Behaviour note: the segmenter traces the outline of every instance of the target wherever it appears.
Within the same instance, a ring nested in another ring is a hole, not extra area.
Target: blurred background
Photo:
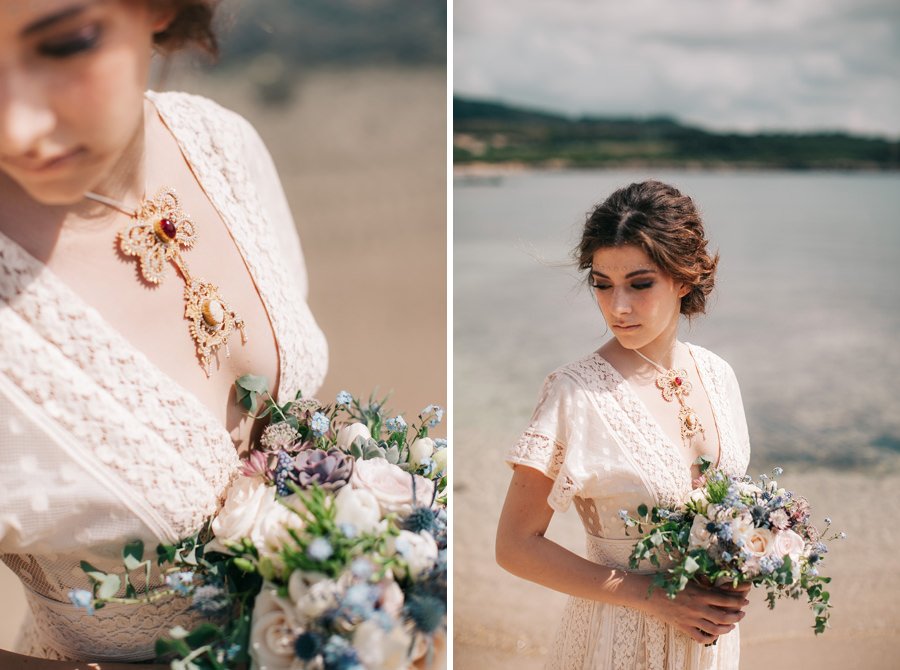
[[[414,0],[224,0],[217,16],[222,55],[215,65],[198,56],[180,55],[158,65],[150,87],[159,90],[181,90],[204,95],[245,116],[257,129],[273,155],[301,237],[310,281],[309,304],[330,345],[330,366],[320,397],[331,400],[341,388],[364,397],[377,388],[381,395],[393,391],[388,406],[413,418],[427,404],[447,405],[446,377],[446,136],[446,3]],[[10,648],[25,604],[17,580],[0,564],[0,589],[4,606],[0,621],[0,648]],[[434,432],[445,437],[445,425]]]
[[[742,625],[742,668],[894,668],[900,647],[900,577],[883,568],[900,550],[896,534],[885,532],[884,520],[900,515],[900,398],[895,390],[900,368],[900,221],[900,5],[889,0],[662,2],[611,3],[457,0],[454,6],[454,571],[454,659],[457,668],[540,668],[549,649],[566,597],[504,573],[494,562],[494,533],[511,472],[502,459],[526,427],[545,374],[596,349],[611,335],[569,259],[587,212],[621,186],[653,177],[674,184],[698,203],[712,247],[721,253],[717,285],[705,316],[682,328],[679,339],[706,347],[731,362],[741,385],[753,451],[749,472],[755,476],[781,465],[781,484],[808,497],[819,522],[828,515],[850,538],[833,546],[822,572],[832,576],[833,627],[818,639],[811,632],[813,616],[802,602],[781,602],[769,613],[758,592]],[[583,555],[584,532],[575,512],[554,517],[547,536]]]

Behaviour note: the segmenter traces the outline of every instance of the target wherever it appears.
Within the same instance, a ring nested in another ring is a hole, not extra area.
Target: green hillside
[[[454,162],[459,165],[471,163],[516,163],[539,166],[593,167],[668,166],[804,169],[867,169],[900,170],[900,143],[878,138],[859,137],[843,133],[767,133],[753,134],[712,132],[684,125],[668,116],[642,119],[589,117],[573,118],[496,103],[454,97]]]

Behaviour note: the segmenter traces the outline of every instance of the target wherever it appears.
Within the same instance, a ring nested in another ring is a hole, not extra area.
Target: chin
[[[48,206],[69,206],[77,204],[83,201],[85,192],[89,190],[88,185],[80,181],[64,184],[26,184],[18,181],[19,186],[31,199],[40,204]]]

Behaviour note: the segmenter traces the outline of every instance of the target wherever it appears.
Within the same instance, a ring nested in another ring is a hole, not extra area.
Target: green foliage
[[[784,133],[747,134],[712,132],[683,125],[670,118],[574,118],[500,104],[454,97],[454,134],[466,136],[470,140],[454,148],[454,162],[524,163],[534,165],[562,163],[572,167],[659,166],[702,165],[710,167],[734,166],[752,168],[810,169],[900,169],[900,142],[877,138],[859,137],[841,133],[788,134]]]

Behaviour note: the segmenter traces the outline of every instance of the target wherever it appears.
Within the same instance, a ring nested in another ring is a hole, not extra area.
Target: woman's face
[[[151,7],[162,3],[131,0],[5,0],[0,3],[0,169],[34,199],[45,204],[72,204],[82,199],[84,192],[99,187],[134,145],[143,121],[143,95],[149,70],[153,34],[166,26],[166,18]]]
[[[594,252],[592,261],[591,282],[596,299],[606,322],[621,345],[628,349],[639,349],[653,342],[664,333],[676,333],[680,311],[680,298],[688,293],[689,289],[680,282],[676,282],[656,266],[641,247],[632,244],[619,247],[600,248]]]

